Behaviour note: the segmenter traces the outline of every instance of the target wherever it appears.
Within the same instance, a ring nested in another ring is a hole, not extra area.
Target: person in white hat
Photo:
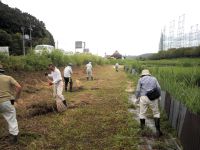
[[[92,69],[92,63],[90,61],[87,65],[86,63],[86,70],[87,76],[87,80],[91,79],[92,80],[93,80]]]
[[[139,99],[140,105],[140,111],[139,113],[141,129],[144,129],[145,123],[145,114],[147,110],[147,108],[149,105],[153,113],[155,124],[156,129],[156,133],[157,137],[159,137],[163,134],[162,133],[160,129],[160,113],[158,105],[158,102],[159,98],[158,98],[151,100],[148,98],[147,93],[149,93],[149,91],[151,91],[156,88],[156,90],[157,88],[159,93],[161,92],[161,88],[156,78],[152,76],[151,75],[149,71],[150,70],[144,69],[143,71],[142,69],[141,77],[138,82],[135,94],[136,98]]]
[[[8,123],[8,127],[10,135],[11,144],[16,144],[18,140],[18,132],[19,134],[18,123],[16,117],[16,110],[14,106],[14,104],[18,99],[20,96],[21,91],[22,87],[20,85],[14,78],[10,76],[4,75],[4,70],[2,65],[0,65],[0,112],[6,120]],[[13,88],[16,92],[15,96],[12,94]]]

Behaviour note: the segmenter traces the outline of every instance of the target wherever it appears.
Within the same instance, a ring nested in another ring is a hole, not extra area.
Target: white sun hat
[[[142,70],[141,76],[151,75],[148,69],[143,69],[145,70]]]

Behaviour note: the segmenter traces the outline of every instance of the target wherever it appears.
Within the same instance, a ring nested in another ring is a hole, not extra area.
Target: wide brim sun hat
[[[142,70],[141,76],[151,75],[148,69],[143,69],[145,70]]]

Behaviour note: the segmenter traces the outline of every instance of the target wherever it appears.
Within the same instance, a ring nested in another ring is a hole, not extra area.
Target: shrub
[[[6,69],[11,70],[17,71],[19,70],[36,71],[43,70],[47,68],[48,64],[52,63],[59,67],[64,66],[65,66],[70,62],[74,65],[75,65],[79,66],[84,65],[90,61],[95,65],[98,64],[98,65],[102,65],[106,63],[106,61],[104,58],[90,54],[81,54],[67,55],[62,52],[63,51],[57,50],[55,50],[51,53],[47,53],[49,52],[45,51],[41,54],[30,53],[25,56],[9,56],[0,53],[0,63],[2,63],[5,67]]]

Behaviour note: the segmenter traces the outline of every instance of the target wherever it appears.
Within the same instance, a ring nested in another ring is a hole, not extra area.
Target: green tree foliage
[[[5,31],[0,29],[0,45],[2,46],[6,46],[11,44],[11,35],[9,34]]]
[[[158,52],[158,53],[151,56],[150,59],[169,59],[174,58],[189,57],[200,57],[200,46],[196,47],[184,48],[174,49],[170,49],[166,51],[162,50]]]
[[[7,5],[6,5],[1,2],[0,3],[0,46],[9,46],[11,54],[18,55],[22,54],[22,32],[21,27],[25,27],[24,32],[24,33],[29,35],[30,33],[30,26],[31,24],[32,32],[32,42],[33,48],[35,45],[42,44],[47,44],[55,46],[54,45],[54,41],[53,37],[49,31],[46,28],[44,23],[33,16],[27,13],[22,13],[19,9],[15,8],[11,8]],[[26,48],[30,47],[30,42],[31,41],[27,40],[25,42]]]

